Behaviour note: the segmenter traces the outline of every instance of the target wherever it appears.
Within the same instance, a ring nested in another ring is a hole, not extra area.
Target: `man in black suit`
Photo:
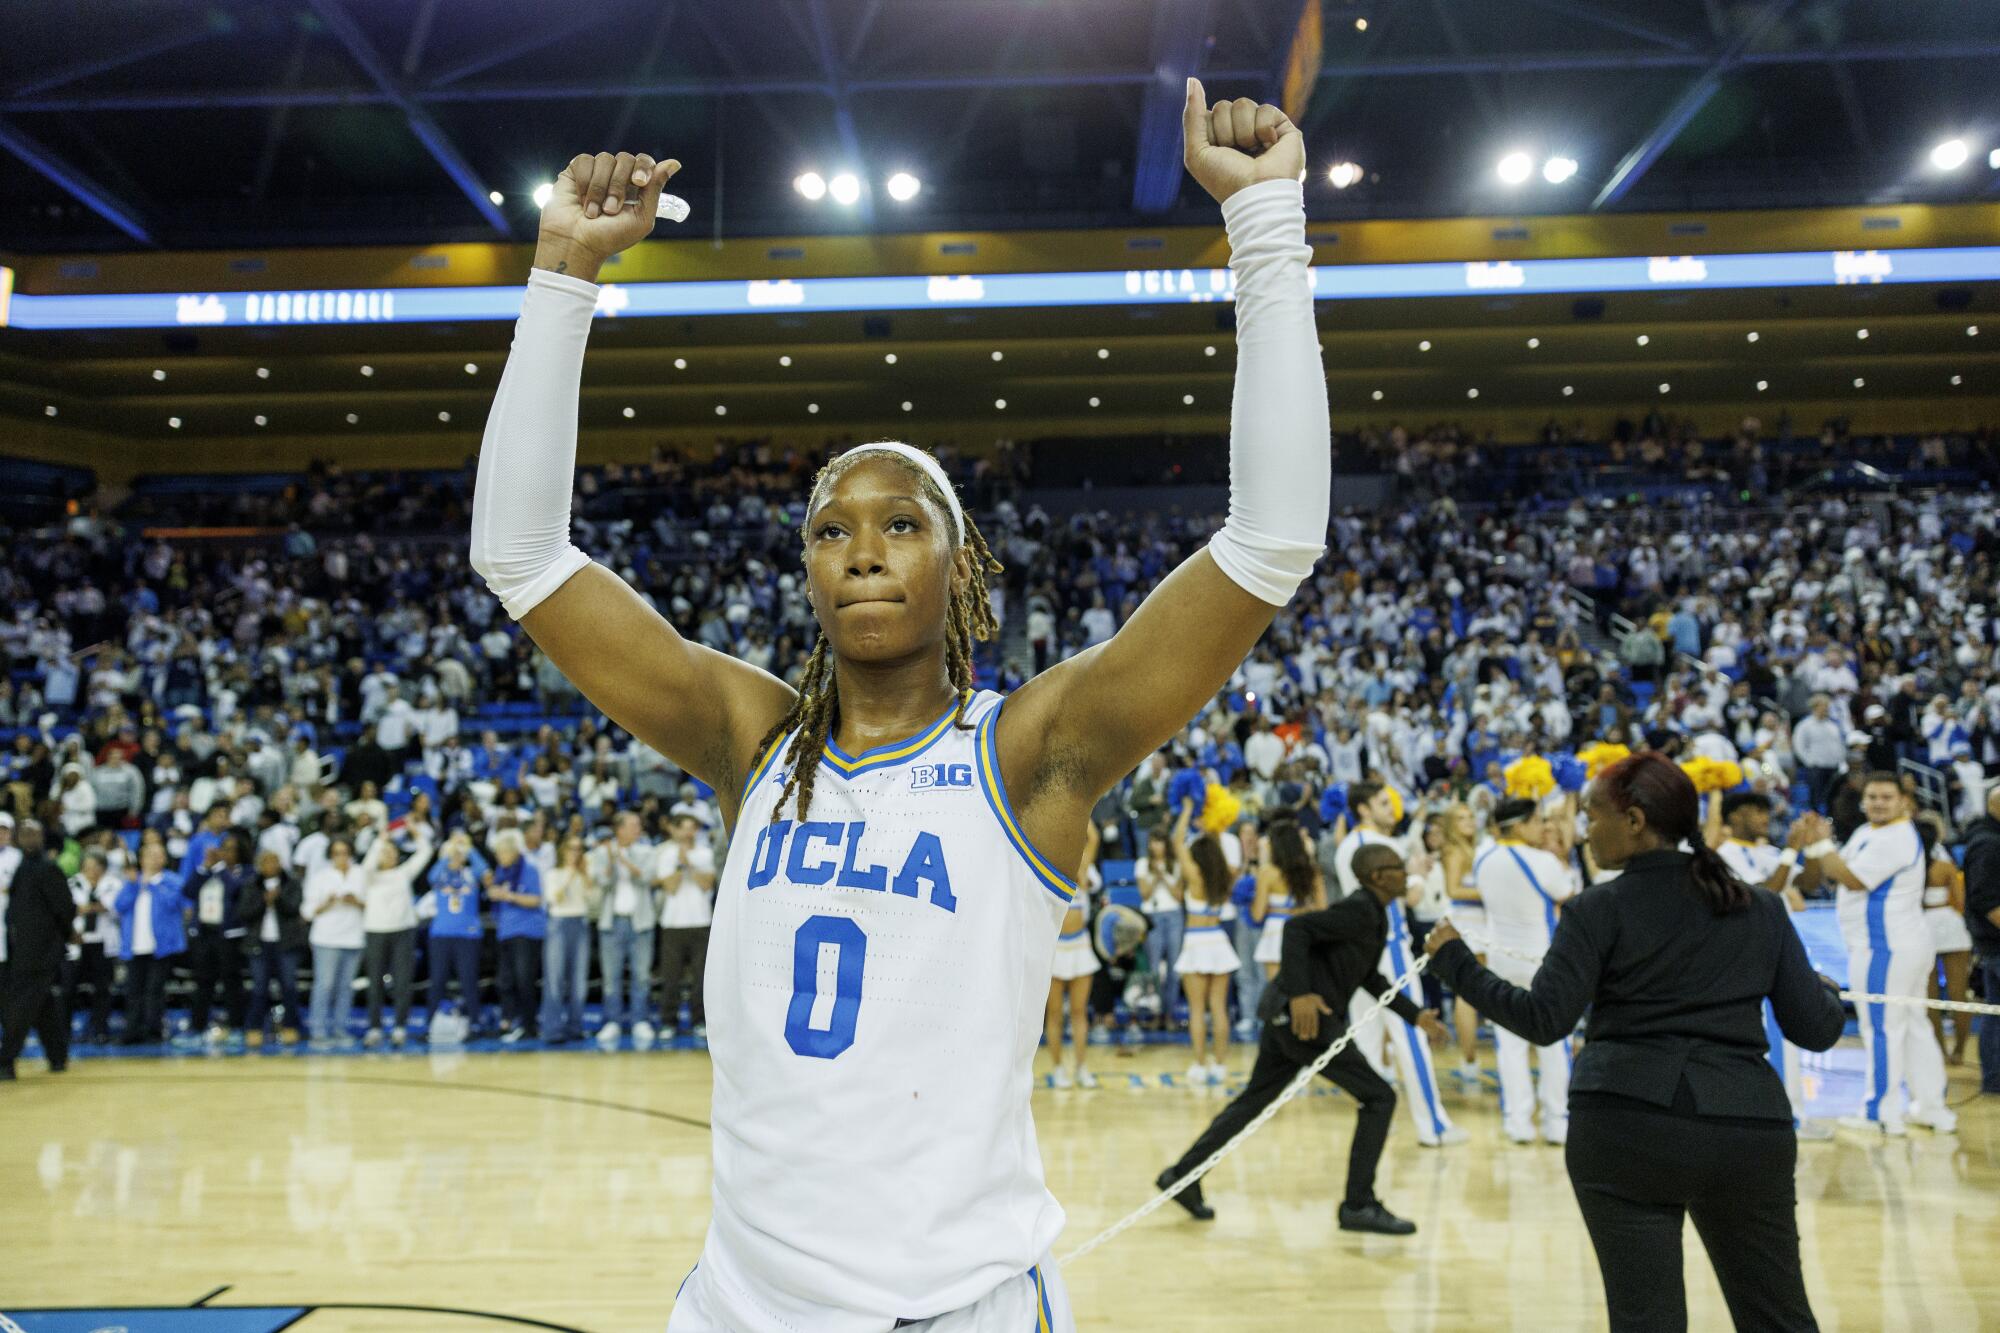
[[[5,924],[10,972],[5,994],[0,994],[0,1082],[15,1079],[15,1064],[31,1027],[39,1034],[52,1074],[66,1069],[69,1041],[69,1019],[57,987],[65,950],[75,936],[75,905],[60,865],[45,854],[43,827],[35,821],[22,821],[15,835],[23,857],[13,879]]]
[[[1378,998],[1392,988],[1379,966],[1388,931],[1387,905],[1405,893],[1406,873],[1402,858],[1389,846],[1375,842],[1357,849],[1351,868],[1362,889],[1322,910],[1292,915],[1285,927],[1280,971],[1265,990],[1258,1010],[1264,1024],[1257,1059],[1245,1090],[1226,1107],[1182,1158],[1155,1181],[1163,1191],[1190,1173],[1266,1108],[1292,1080],[1299,1068],[1311,1064],[1339,1033],[1340,1027],[1320,1023],[1328,1015],[1347,1015],[1350,999],[1357,987]],[[1414,1234],[1416,1225],[1391,1213],[1374,1195],[1375,1174],[1393,1119],[1397,1095],[1351,1043],[1327,1064],[1321,1074],[1357,1098],[1361,1108],[1350,1152],[1345,1198],[1338,1215],[1341,1229],[1395,1235]],[[1401,1018],[1422,1028],[1434,1045],[1445,1041],[1449,1031],[1434,1012],[1420,1010],[1398,990],[1388,1007]],[[1200,1221],[1214,1218],[1197,1180],[1179,1191],[1176,1200]]]

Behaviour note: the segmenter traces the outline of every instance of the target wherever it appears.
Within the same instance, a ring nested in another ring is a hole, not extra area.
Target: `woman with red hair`
[[[1800,1269],[1794,1181],[1797,1147],[1786,1089],[1768,1062],[1762,1003],[1768,997],[1785,1037],[1806,1050],[1825,1051],[1838,1040],[1845,1020],[1834,986],[1814,974],[1780,897],[1741,882],[1701,835],[1698,794],[1684,773],[1658,753],[1644,752],[1614,763],[1591,784],[1587,804],[1589,846],[1599,865],[1623,872],[1566,904],[1546,957],[1526,990],[1486,971],[1447,921],[1433,930],[1425,944],[1443,981],[1496,1023],[1538,1045],[1567,1037],[1588,1008],[1587,1042],[1572,1074],[1566,1163],[1602,1271],[1611,1329],[1682,1330],[1688,1326],[1680,1260],[1684,1217],[1693,1217],[1738,1328],[1799,1330],[1815,1328]]]

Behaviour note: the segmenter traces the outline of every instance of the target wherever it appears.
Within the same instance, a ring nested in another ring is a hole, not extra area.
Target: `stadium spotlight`
[[[354,425],[359,424],[360,419],[357,413],[347,413],[345,419],[347,424]]]
[[[1093,396],[1088,401],[1088,405],[1092,408],[1096,408],[1101,405],[1101,401],[1099,397]]]
[[[1358,16],[1355,20],[1355,30],[1363,32],[1368,30],[1369,24],[1367,18]]]
[[[994,406],[996,410],[1005,410],[1007,406],[1005,398],[995,399]]]
[[[360,368],[360,374],[365,378],[374,376],[374,369],[372,365],[363,364]]]
[[[171,429],[179,429],[182,424],[182,420],[178,416],[168,417],[168,424]]]
[[[779,359],[779,365],[784,368],[789,368],[793,363],[791,356],[787,355],[781,355]]]
[[[627,406],[622,409],[622,416],[627,419],[632,419],[636,417],[636,409],[631,406]]]
[[[1665,395],[1671,392],[1671,384],[1663,381],[1658,387],[1659,394]]]
[[[1194,395],[1190,394],[1184,394],[1182,400],[1184,406],[1193,406],[1195,401]]]
[[[891,175],[886,182],[886,191],[895,202],[908,202],[916,197],[920,190],[921,184],[918,178],[909,172],[900,171]]]
[[[269,379],[270,372],[268,367],[257,367],[256,374],[259,379]]]
[[[1856,377],[1853,382],[1853,387],[1859,389],[1865,387],[1865,378],[1860,377]]]
[[[464,372],[468,375],[476,375],[478,371],[477,363],[468,363],[464,364]]]
[[[268,419],[264,414],[258,414],[253,418],[254,424],[260,427],[267,425]]]
[[[1204,355],[1207,357],[1214,357],[1217,353],[1217,348],[1213,345],[1206,345],[1204,348]]]
[[[1756,383],[1757,390],[1761,392],[1768,389],[1768,381],[1759,379]]]
[[[545,208],[553,193],[553,183],[543,183],[535,188],[532,195],[533,201],[537,209]]]
[[[2000,171],[2000,147],[1989,151],[1987,160],[1989,169],[1993,170]]]
[[[1003,361],[1004,357],[1004,353],[997,349],[991,352],[991,360],[997,363]]]
[[[1530,337],[1527,341],[1526,346],[1531,350],[1539,349],[1540,341],[1538,337]]]
[[[1869,336],[1869,330],[1865,327],[1857,329],[1857,340],[1867,340]]]
[[[1427,352],[1431,349],[1432,345],[1429,340],[1421,340],[1418,345],[1419,352]]]
[[[1479,396],[1479,390],[1476,388],[1472,388],[1467,391],[1467,399],[1477,399]]]
[[[1100,347],[1097,351],[1097,357],[1101,360],[1109,358],[1110,352],[1108,348]]]
[[[1951,385],[1955,387],[1962,385],[1963,381],[1962,375],[1954,374],[1950,380]]]
[[[853,173],[843,172],[833,177],[828,185],[828,191],[835,202],[844,206],[851,206],[858,202],[861,192],[860,180]]]
[[[1968,325],[1966,331],[1967,336],[1972,337],[1978,337],[1980,330],[1978,325]]]
[[[58,416],[58,408],[53,404],[45,406],[45,416],[52,418]]]
[[[1939,143],[1931,150],[1930,159],[1933,166],[1940,171],[1954,171],[1965,164],[1970,154],[1969,145],[1961,138],[1952,138]]]
[[[442,423],[448,424],[451,420],[451,415],[449,411],[440,411],[438,414],[438,420]]]
[[[1382,401],[1384,397],[1384,392],[1379,389],[1372,391],[1371,397],[1373,401]]]
[[[156,368],[152,372],[152,378],[156,381],[165,381],[167,378],[167,372],[163,369]]]
[[[884,359],[885,364],[892,365],[897,364],[898,359],[897,354],[892,352],[885,354]]]
[[[1335,162],[1329,169],[1328,180],[1337,189],[1346,189],[1357,183],[1362,177],[1362,168],[1356,163],[1349,161]]]
[[[1569,385],[1565,385],[1562,390],[1563,397],[1571,397],[1574,393],[1574,387]]]
[[[1650,340],[1650,336],[1646,334],[1641,334],[1636,337],[1636,344],[1640,346],[1645,346],[1649,344]]]
[[[1518,185],[1527,181],[1533,171],[1533,161],[1526,152],[1514,151],[1502,157],[1497,166],[1498,175],[1503,182],[1510,185]]]
[[[676,370],[684,370],[688,367],[686,359],[677,357],[673,363]]]
[[[715,409],[716,416],[726,416],[728,410],[726,405],[718,404]]]
[[[1573,159],[1565,157],[1554,157],[1547,160],[1543,167],[1543,177],[1549,184],[1560,184],[1575,176],[1578,170],[1578,163]]]
[[[809,414],[815,415],[819,413],[819,406],[816,402],[807,404],[807,410]]]
[[[1746,336],[1746,342],[1754,343],[1760,340],[1760,333],[1756,331],[1750,331]]]
[[[489,192],[489,199],[491,203],[497,206],[504,202],[504,195],[497,190]]]
[[[909,400],[903,400],[901,403],[901,410],[907,413],[913,411],[913,403]]]
[[[796,191],[808,201],[817,202],[825,197],[828,188],[825,179],[816,171],[806,171],[795,178],[793,184]]]

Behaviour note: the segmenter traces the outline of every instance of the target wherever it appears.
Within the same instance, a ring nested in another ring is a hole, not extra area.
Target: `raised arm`
[[[1044,672],[1018,690],[1001,721],[1002,764],[1030,777],[1033,788],[1057,781],[1077,802],[1093,801],[1183,727],[1227,682],[1324,551],[1330,502],[1330,432],[1305,242],[1301,176],[1305,162],[1301,135],[1278,108],[1241,99],[1206,108],[1199,83],[1190,79],[1184,111],[1185,159],[1190,172],[1222,206],[1232,251],[1239,363],[1232,408],[1230,513],[1222,530],[1159,585],[1113,638]]]
[[[686,639],[608,568],[595,564],[570,542],[570,506],[576,461],[577,413],[582,361],[597,297],[596,277],[605,260],[644,239],[653,226],[657,196],[680,164],[643,155],[601,153],[576,157],[559,177],[547,207],[515,337],[486,428],[476,481],[470,548],[470,563],[551,661],[607,716],[716,790],[730,820],[762,736],[789,711],[796,694],[782,679]]]
[[[1596,993],[1605,950],[1592,936],[1583,912],[1562,913],[1550,946],[1528,989],[1509,984],[1481,965],[1463,939],[1447,926],[1435,928],[1425,950],[1433,956],[1433,970],[1481,1014],[1535,1045],[1549,1045],[1569,1035]]]

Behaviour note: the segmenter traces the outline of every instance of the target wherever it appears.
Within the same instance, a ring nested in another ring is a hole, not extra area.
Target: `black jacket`
[[[1808,1051],[1829,1050],[1844,1030],[1844,1013],[1835,991],[1815,974],[1780,897],[1757,888],[1747,909],[1719,916],[1702,900],[1688,872],[1693,857],[1677,850],[1636,855],[1617,880],[1587,890],[1564,908],[1553,941],[1528,990],[1511,986],[1482,967],[1462,940],[1439,949],[1433,970],[1482,1014],[1536,1044],[1548,1045],[1568,1036],[1588,1006],[1587,1043],[1575,1063],[1570,1091],[1612,1093],[1670,1108],[1685,1077],[1697,1114],[1790,1121],[1793,1114],[1781,1079],[1769,1064],[1761,1004],[1768,997],[1784,1037]]]
[[[2000,955],[2000,927],[1993,924],[1989,914],[2000,908],[2000,821],[1987,814],[1969,826],[1964,847],[1963,865],[1966,883],[1965,916],[1976,952],[1982,956]]]
[[[1285,924],[1280,971],[1265,990],[1258,1012],[1265,1022],[1289,1023],[1285,1007],[1292,997],[1317,993],[1333,1011],[1333,1017],[1322,1020],[1317,1045],[1325,1045],[1345,1030],[1348,1002],[1357,988],[1379,998],[1391,985],[1378,966],[1389,928],[1386,908],[1365,889],[1322,909],[1293,915]],[[1420,1010],[1400,991],[1388,1007],[1407,1022],[1416,1023]]]
[[[56,971],[74,930],[76,907],[61,866],[45,854],[23,857],[12,881],[4,926],[8,940],[8,960],[14,969],[25,972]]]
[[[307,947],[309,924],[301,917],[302,890],[298,877],[288,874],[277,875],[277,899],[269,905],[277,914],[278,947],[287,950]],[[253,871],[243,879],[238,889],[234,919],[245,927],[244,945],[254,949],[261,944],[262,926],[267,905],[265,901],[266,880]]]

